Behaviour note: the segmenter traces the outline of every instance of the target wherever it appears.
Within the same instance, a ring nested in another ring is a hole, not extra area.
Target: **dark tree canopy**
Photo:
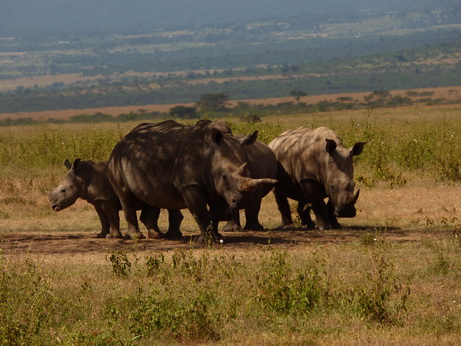
[[[169,111],[169,115],[179,118],[184,119],[189,119],[196,118],[198,117],[197,110],[195,107],[184,106],[180,105],[181,106],[176,106],[170,109]]]
[[[196,106],[202,110],[209,111],[221,111],[225,110],[227,102],[229,101],[229,96],[228,94],[224,92],[219,92],[221,93],[215,93],[205,94],[200,96],[200,100],[196,103]]]
[[[303,97],[307,95],[307,93],[306,92],[299,90],[293,90],[290,92],[290,96],[294,97],[297,103],[298,102],[299,102],[302,96]]]

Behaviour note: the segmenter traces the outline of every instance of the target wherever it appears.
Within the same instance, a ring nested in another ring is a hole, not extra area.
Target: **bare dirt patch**
[[[399,189],[379,188],[363,189],[357,205],[359,215],[352,219],[340,219],[344,229],[323,231],[315,230],[307,230],[299,227],[286,230],[276,229],[280,219],[272,194],[268,195],[263,201],[259,220],[269,229],[264,231],[221,232],[224,237],[224,243],[212,245],[214,249],[233,252],[273,248],[307,251],[320,245],[333,246],[348,243],[371,243],[375,241],[400,242],[419,242],[427,240],[460,237],[461,209],[461,186],[437,184],[429,185],[423,182],[418,182]],[[99,228],[99,223],[94,210],[82,201],[60,213],[52,211],[38,218],[22,216],[23,220],[13,220],[0,222],[0,247],[5,255],[62,255],[67,256],[80,255],[84,256],[105,254],[115,251],[168,251],[176,249],[200,249],[205,247],[193,240],[199,234],[195,222],[189,212],[183,210],[184,218],[181,228],[185,237],[181,241],[144,239],[136,240],[106,239],[95,238]],[[164,232],[168,227],[166,214],[163,210],[158,224]],[[45,199],[37,204],[46,205]]]
[[[186,236],[181,241],[143,239],[139,240],[104,239],[96,238],[94,233],[86,232],[70,233],[11,233],[1,236],[0,247],[5,255],[23,255],[27,254],[42,255],[82,255],[101,254],[116,251],[167,251],[177,249],[199,249],[205,246],[193,241],[194,236]],[[211,245],[212,248],[232,251],[241,250],[252,250],[256,247],[263,248],[299,249],[326,244],[333,245],[348,242],[360,242],[362,237],[371,229],[366,227],[353,227],[340,230],[331,230],[327,231],[295,229],[291,230],[278,230],[223,233],[225,239],[223,244]],[[448,236],[450,231],[407,231],[400,229],[391,229],[380,233],[380,237],[393,242],[414,242],[441,236]]]

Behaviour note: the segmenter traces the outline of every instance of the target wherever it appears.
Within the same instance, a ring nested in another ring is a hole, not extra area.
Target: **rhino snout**
[[[356,209],[354,206],[350,206],[339,210],[337,209],[335,209],[334,213],[335,217],[344,218],[351,218],[356,216]]]
[[[246,208],[254,206],[256,202],[256,198],[254,196],[250,195],[248,196],[240,196],[237,198],[233,198],[229,206],[230,211],[232,211],[240,209],[246,209]]]
[[[356,215],[356,210],[355,205],[359,196],[360,192],[360,189],[358,189],[355,194],[353,194],[352,198],[345,204],[338,206],[338,205],[334,208],[334,212],[333,212],[335,217],[349,218],[357,216]]]

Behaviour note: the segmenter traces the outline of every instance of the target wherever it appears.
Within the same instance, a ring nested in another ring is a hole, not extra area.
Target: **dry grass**
[[[99,231],[99,220],[94,210],[82,200],[58,214],[49,207],[46,193],[58,183],[65,170],[50,169],[32,178],[30,171],[10,172],[6,166],[0,175],[0,273],[7,287],[0,285],[9,303],[19,302],[16,311],[6,310],[8,306],[0,304],[0,344],[6,334],[4,326],[18,325],[34,334],[28,326],[43,323],[36,339],[23,338],[31,343],[84,344],[131,343],[136,334],[128,329],[130,324],[154,330],[133,343],[146,344],[284,344],[305,345],[408,344],[413,345],[458,344],[461,339],[461,214],[460,183],[438,183],[420,173],[405,172],[407,184],[397,188],[378,184],[371,188],[359,183],[361,194],[357,204],[358,214],[354,219],[341,219],[344,229],[327,231],[308,231],[301,229],[277,230],[280,218],[271,193],[264,199],[260,219],[267,230],[263,232],[241,232],[225,233],[225,244],[206,249],[189,240],[198,233],[196,224],[188,211],[184,211],[185,219],[182,226],[186,241],[148,240],[111,240],[93,238]],[[333,300],[303,314],[293,305],[287,313],[274,312],[270,305],[261,307],[264,283],[284,268],[293,275],[268,283],[296,287],[296,270],[315,268],[321,277],[319,292],[327,292]],[[393,110],[332,113],[316,119],[313,115],[284,118],[284,125],[293,126],[320,121],[326,125],[366,120],[373,116],[377,126],[404,118],[410,123],[422,121],[436,122],[444,118],[457,119],[459,107],[415,107]],[[145,319],[133,321],[135,314],[156,309],[154,297],[173,304],[165,312],[172,318],[198,306],[189,302],[208,302],[207,310],[194,311],[193,319],[183,321],[189,328],[205,322],[218,328],[207,334],[191,335],[188,330],[178,329],[179,337],[168,329],[158,330]],[[389,320],[377,321],[372,307],[368,313],[356,298],[365,293],[376,301],[380,283],[392,291],[388,304]],[[100,124],[88,125],[46,125],[45,129],[73,129],[77,135],[98,128],[127,132],[134,124]],[[158,276],[147,275],[147,259],[164,255],[165,265]],[[114,274],[114,254],[120,260],[125,254],[131,265],[126,278]],[[15,137],[32,136],[37,126],[3,129]],[[402,292],[399,288],[411,288],[404,311],[392,312]],[[173,265],[172,258],[181,254],[186,258],[183,272]],[[270,260],[285,253],[288,269]],[[160,229],[167,230],[166,212],[161,212]],[[41,310],[53,313],[56,320],[49,320]],[[236,306],[237,313],[229,318],[229,311]],[[177,294],[168,297],[168,288]],[[122,217],[122,229],[127,228]],[[270,118],[274,123],[281,119]]]

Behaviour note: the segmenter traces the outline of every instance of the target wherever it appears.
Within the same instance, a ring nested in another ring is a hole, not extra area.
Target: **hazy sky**
[[[255,20],[266,20],[279,19],[306,14],[312,15],[318,13],[345,14],[362,10],[375,11],[388,11],[410,6],[417,8],[418,4],[431,2],[438,3],[434,0],[419,0],[415,6],[414,1],[406,0],[389,0],[383,1],[377,0],[227,0],[0,0],[0,36],[31,34],[49,34],[70,33],[132,31],[139,31],[165,28],[170,29],[193,26],[197,27]]]

